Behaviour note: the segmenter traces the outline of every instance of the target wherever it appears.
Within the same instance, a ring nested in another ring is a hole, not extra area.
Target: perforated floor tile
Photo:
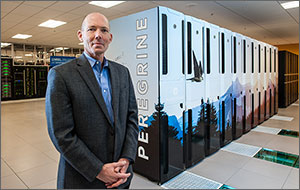
[[[231,143],[222,148],[221,150],[227,151],[235,153],[246,156],[253,157],[261,148],[262,147],[258,147],[250,145],[243,144],[241,143],[231,142]]]
[[[252,131],[261,132],[270,134],[274,134],[276,135],[282,130],[277,128],[266,127],[258,125],[257,127],[251,130]]]
[[[295,118],[291,117],[282,116],[275,115],[270,118],[271,119],[279,120],[286,121],[291,121]]]
[[[185,171],[183,172],[162,185],[160,186],[166,189],[216,189],[220,188],[223,184],[219,183],[209,179],[197,175],[190,172]]]

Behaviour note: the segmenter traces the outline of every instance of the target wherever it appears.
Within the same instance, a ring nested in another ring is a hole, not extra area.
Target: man
[[[84,18],[81,29],[78,32],[78,37],[84,44],[84,53],[80,57],[69,62],[55,67],[51,69],[48,75],[48,84],[46,96],[46,111],[48,130],[51,139],[56,148],[61,154],[60,158],[57,181],[57,188],[86,189],[94,188],[99,189],[119,187],[117,188],[129,188],[130,182],[132,178],[132,169],[131,165],[135,159],[137,147],[138,126],[137,125],[137,108],[134,90],[128,69],[123,66],[108,60],[103,56],[112,40],[112,35],[109,31],[109,24],[107,18],[103,15],[99,13],[91,13]]]

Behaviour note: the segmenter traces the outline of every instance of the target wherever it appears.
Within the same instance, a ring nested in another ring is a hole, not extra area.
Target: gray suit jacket
[[[85,56],[81,55],[80,57],[69,62],[55,67],[51,69],[48,75],[48,84],[46,96],[46,112],[49,135],[57,150],[61,153],[59,165],[57,183],[57,188],[74,188],[87,189],[94,188],[101,189],[105,188],[105,184],[96,178],[102,168],[103,164],[117,161],[121,158],[128,158],[134,161],[136,156],[137,146],[138,127],[137,120],[137,108],[134,90],[129,72],[127,68],[110,60],[108,64],[110,73],[112,93],[112,105],[114,112],[114,126],[110,121],[105,103],[100,89],[91,67]],[[118,188],[126,187],[130,182],[132,175],[131,175],[130,179],[124,184]],[[132,173],[132,166],[127,170]]]

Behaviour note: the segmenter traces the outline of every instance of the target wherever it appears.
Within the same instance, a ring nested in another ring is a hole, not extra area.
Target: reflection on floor
[[[56,178],[59,155],[49,139],[46,124],[44,99],[39,99],[35,101],[17,101],[10,103],[2,102],[1,111],[1,189],[56,189]],[[299,160],[295,162],[295,167],[285,165],[247,155],[243,155],[223,149],[206,158],[198,164],[190,168],[185,172],[197,178],[207,181],[212,181],[219,185],[218,188],[227,189],[233,188],[252,189],[258,188],[279,189],[299,189]],[[262,128],[254,129],[227,146],[238,144],[243,144],[249,147],[259,147],[259,150],[271,150],[283,152],[289,155],[295,155],[299,157],[299,100],[292,105],[284,109],[280,109],[276,117],[268,120],[261,124]],[[135,173],[130,189],[159,189],[168,188],[164,185],[160,186],[153,182]],[[282,129],[298,132],[298,136],[294,137],[287,135],[279,135]],[[199,189],[203,186],[198,186],[193,188]]]

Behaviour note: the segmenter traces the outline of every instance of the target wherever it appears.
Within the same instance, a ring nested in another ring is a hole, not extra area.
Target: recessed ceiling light
[[[6,47],[11,45],[11,43],[2,43],[1,41],[1,48]]]
[[[25,54],[25,56],[29,57],[33,56],[33,54]]]
[[[43,27],[54,28],[55,28],[62,25],[66,24],[66,22],[60,21],[49,19],[49,20],[44,22],[37,26]]]
[[[122,3],[126,1],[92,1],[88,3],[94,5],[99,6],[105,8],[109,8],[111,7]]]
[[[289,9],[299,7],[299,1],[289,1],[291,2],[282,3],[281,6],[285,9]]]
[[[22,34],[17,34],[11,38],[20,39],[26,39],[32,37],[32,35]]]
[[[54,52],[55,49],[55,52],[59,52],[64,49],[65,50],[70,49],[66,47],[62,48],[64,47],[59,47],[57,48],[51,49],[50,52]]]
[[[83,44],[85,43],[82,42],[78,43],[78,45],[85,45]]]

